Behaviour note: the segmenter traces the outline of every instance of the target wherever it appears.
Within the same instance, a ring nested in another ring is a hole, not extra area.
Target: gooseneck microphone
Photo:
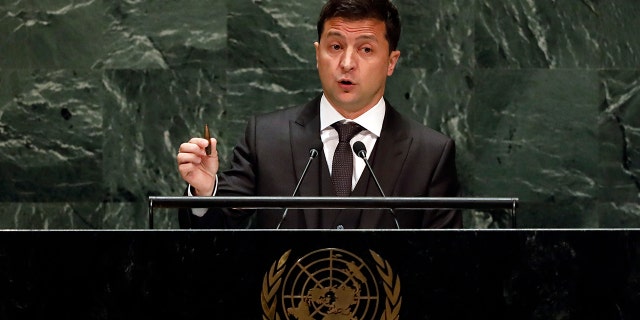
[[[309,151],[309,158],[306,165],[296,186],[292,195],[292,197],[295,196],[309,168],[312,161],[317,157],[319,153],[317,149],[312,147]],[[285,219],[287,215],[289,208],[285,208],[285,209],[279,222],[276,228],[278,230]]]
[[[366,156],[366,149],[365,144],[360,141],[358,141],[353,144],[353,150],[356,155],[364,160],[365,164],[374,180],[379,191],[382,197],[386,197],[370,164]],[[398,230],[400,228],[396,214],[392,208],[388,208],[394,219],[395,224]]]

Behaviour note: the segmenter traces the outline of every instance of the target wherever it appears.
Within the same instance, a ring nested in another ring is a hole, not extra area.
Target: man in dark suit
[[[353,156],[351,146],[357,141],[364,142],[369,160],[386,196],[399,197],[450,197],[458,195],[458,183],[455,162],[455,146],[453,140],[399,114],[383,97],[387,77],[392,75],[400,55],[397,49],[401,28],[397,8],[388,0],[329,0],[322,9],[318,23],[318,40],[315,44],[317,64],[324,94],[304,105],[254,117],[248,123],[244,137],[234,149],[231,169],[219,174],[215,139],[194,138],[181,145],[177,160],[180,173],[189,186],[186,193],[191,196],[290,196],[308,161],[310,148],[320,151],[319,159],[312,162],[298,192],[299,196],[380,196],[380,191],[362,159]],[[394,216],[387,210],[291,210],[282,222],[282,210],[259,210],[254,225],[259,228],[274,228],[281,222],[283,228],[308,229],[341,228],[397,228]],[[180,227],[191,228],[243,228],[254,212],[202,208],[180,210]],[[396,211],[399,228],[458,228],[462,226],[461,214],[453,210]],[[212,155],[205,154],[205,148],[210,144]],[[350,178],[340,179],[346,169]]]

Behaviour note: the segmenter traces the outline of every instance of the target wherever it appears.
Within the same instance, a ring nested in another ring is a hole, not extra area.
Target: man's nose
[[[355,55],[356,53],[354,49],[352,48],[347,48],[342,56],[342,58],[340,62],[340,66],[343,70],[347,72],[353,70],[356,66],[356,59]]]

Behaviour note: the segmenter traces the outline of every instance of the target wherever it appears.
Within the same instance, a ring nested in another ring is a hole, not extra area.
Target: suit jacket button
[[[344,228],[344,226],[340,224],[340,225],[337,226],[338,231],[339,230],[343,230]]]

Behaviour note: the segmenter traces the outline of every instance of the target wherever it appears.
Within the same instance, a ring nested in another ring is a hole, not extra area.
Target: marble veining
[[[35,229],[145,229],[148,195],[181,195],[185,188],[176,169],[175,156],[180,143],[200,134],[206,122],[218,139],[223,166],[227,166],[232,147],[241,136],[248,116],[304,103],[321,92],[315,63],[316,19],[324,0],[298,2],[268,0],[208,1],[37,1],[13,0],[0,3],[0,215],[0,228]],[[399,48],[402,54],[396,73],[388,80],[386,98],[403,113],[456,139],[458,168],[464,196],[519,197],[518,226],[525,228],[605,228],[640,227],[640,98],[640,39],[635,35],[640,27],[640,4],[636,0],[602,1],[474,0],[436,1],[396,0],[404,26]],[[510,225],[506,212],[471,210],[463,212],[466,228],[502,228]],[[156,228],[174,228],[178,225],[174,210],[160,210],[156,217]]]

